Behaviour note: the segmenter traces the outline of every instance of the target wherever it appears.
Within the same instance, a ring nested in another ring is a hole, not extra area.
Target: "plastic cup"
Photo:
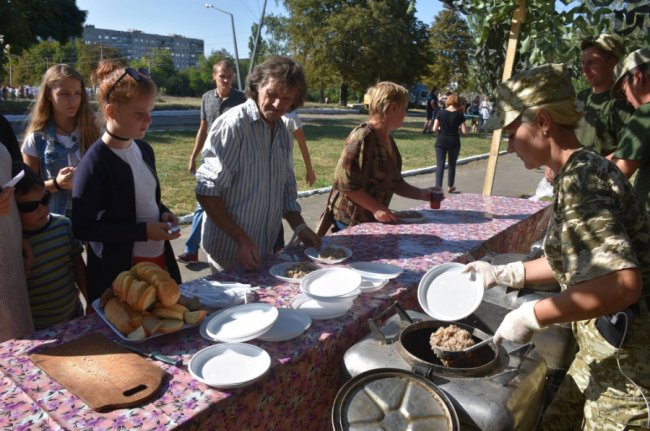
[[[440,209],[442,200],[444,199],[444,195],[442,191],[439,191],[435,190],[431,192],[430,197],[430,208],[433,209]]]

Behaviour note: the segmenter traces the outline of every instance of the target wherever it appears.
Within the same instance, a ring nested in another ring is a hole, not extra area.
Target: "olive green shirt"
[[[612,98],[609,91],[595,95],[590,88],[577,94],[577,106],[584,114],[576,130],[576,135],[584,147],[592,149],[603,156],[607,156],[615,150],[620,140],[622,132],[634,109],[623,100]]]
[[[640,162],[634,181],[634,185],[636,193],[641,202],[645,205],[646,211],[650,212],[650,102],[640,106],[630,119],[622,135],[618,146],[614,154],[614,158],[626,160],[636,160]]]
[[[588,150],[580,149],[573,153],[557,174],[554,184],[556,192],[554,196],[553,211],[544,243],[545,254],[556,278],[563,288],[616,271],[629,268],[640,268],[643,278],[643,289],[646,296],[650,291],[650,219],[638,200],[631,185],[615,164]]]

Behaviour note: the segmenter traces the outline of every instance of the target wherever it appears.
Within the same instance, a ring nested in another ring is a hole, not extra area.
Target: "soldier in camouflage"
[[[615,83],[612,89],[612,95],[617,96],[622,93],[627,100],[636,110],[623,133],[618,146],[613,155],[613,160],[626,177],[631,178],[633,174],[638,173],[634,178],[634,186],[638,197],[645,205],[646,210],[650,213],[650,147],[647,136],[650,126],[650,49],[645,48],[637,50],[631,53],[617,66]]]
[[[495,342],[528,343],[534,332],[553,324],[570,322],[580,349],[558,391],[545,413],[542,424],[543,430],[606,430],[645,429],[650,426],[646,399],[650,394],[650,353],[647,342],[650,332],[650,316],[648,312],[648,297],[650,293],[650,219],[635,195],[631,185],[613,163],[582,147],[573,129],[580,118],[570,80],[563,65],[545,65],[514,76],[497,87],[496,113],[486,126],[491,129],[504,128],[509,138],[509,150],[517,153],[530,170],[546,164],[556,172],[553,211],[544,242],[545,256],[537,260],[494,266],[482,261],[467,264],[466,270],[482,274],[486,289],[500,283],[520,289],[525,285],[541,284],[556,280],[562,287],[562,292],[542,300],[528,302],[506,315],[495,334]]]
[[[576,134],[582,145],[595,151],[603,156],[607,156],[615,150],[619,141],[620,135],[633,111],[632,107],[621,100],[611,97],[610,90],[614,81],[614,69],[618,62],[625,54],[625,49],[621,37],[613,34],[601,34],[601,35],[584,39],[581,44],[581,59],[583,75],[591,87],[577,94],[577,103],[578,110],[583,112],[583,118],[578,124]]]

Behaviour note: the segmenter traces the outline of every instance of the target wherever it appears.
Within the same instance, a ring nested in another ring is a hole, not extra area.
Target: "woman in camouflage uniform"
[[[528,342],[535,332],[549,325],[570,322],[580,349],[543,419],[542,429],[573,430],[580,429],[601,430],[644,429],[648,426],[648,408],[646,399],[650,385],[650,369],[648,297],[650,293],[650,222],[631,185],[613,163],[581,147],[573,129],[581,116],[575,108],[575,95],[564,66],[555,64],[538,67],[512,77],[497,88],[497,110],[486,126],[491,129],[504,128],[509,138],[509,151],[516,152],[529,170],[548,165],[555,172],[553,212],[544,243],[545,257],[532,261],[493,266],[481,261],[470,263],[465,271],[476,271],[483,276],[486,288],[499,284],[520,288],[526,285],[559,281],[563,292],[546,299],[526,303],[506,316],[495,334],[495,341]]]

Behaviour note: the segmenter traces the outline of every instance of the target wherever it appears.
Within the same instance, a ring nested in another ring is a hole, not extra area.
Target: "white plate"
[[[289,340],[299,336],[307,330],[311,325],[312,321],[309,315],[303,312],[286,308],[279,308],[279,317],[271,328],[257,339],[259,340],[276,342]]]
[[[278,310],[271,305],[263,303],[253,303],[251,304],[246,304],[226,309],[212,315],[206,325],[206,332],[210,338],[217,341],[232,342],[240,342],[253,339],[267,331],[274,324],[278,317]]]
[[[353,296],[355,291],[359,290],[361,282],[361,275],[355,271],[347,268],[324,268],[313,272],[304,277],[300,285],[301,291],[316,299],[320,299],[329,300],[349,296]]]
[[[277,264],[269,268],[269,273],[276,278],[282,281],[294,284],[299,284],[304,277],[297,278],[293,278],[285,276],[287,270],[292,267],[299,263],[308,263],[315,266],[319,270],[318,266],[310,262],[287,262],[283,263]]]
[[[478,308],[483,297],[484,290],[482,280],[477,273],[471,280],[472,275],[468,273],[462,273],[465,265],[452,263],[440,265],[429,270],[421,280],[418,289],[418,300],[424,311],[433,318],[442,321],[454,321],[467,317]]]
[[[383,288],[390,280],[386,279],[387,280],[382,280],[370,279],[362,278],[362,282],[360,286],[361,293],[368,293],[377,291]]]
[[[210,346],[199,351],[191,357],[188,367],[190,374],[196,379],[207,385],[218,388],[233,388],[243,386],[251,383],[266,373],[271,364],[271,358],[265,350],[253,345],[242,343],[224,343]]]
[[[337,318],[346,314],[353,304],[353,300],[342,300],[335,302],[321,302],[304,294],[299,294],[290,301],[291,308],[307,313],[313,320],[324,320]]]
[[[128,339],[126,335],[122,334],[108,319],[106,316],[103,308],[99,306],[100,299],[97,299],[91,303],[92,306],[98,315],[107,325],[120,339],[129,343],[137,344],[142,343],[155,338],[169,334],[157,333],[140,340],[132,340]],[[193,327],[193,325],[184,324],[181,330],[188,328]]]
[[[348,266],[358,272],[366,279],[371,279],[382,280],[396,278],[403,272],[403,269],[393,265],[377,262],[355,262],[348,264]]]
[[[328,248],[339,249],[345,252],[345,256],[343,258],[335,259],[331,259],[321,258],[318,250],[312,247],[306,248],[304,252],[306,256],[315,261],[326,264],[334,264],[342,262],[349,258],[352,254],[352,251],[348,247],[329,245],[331,246],[323,246],[320,248],[330,247]]]

